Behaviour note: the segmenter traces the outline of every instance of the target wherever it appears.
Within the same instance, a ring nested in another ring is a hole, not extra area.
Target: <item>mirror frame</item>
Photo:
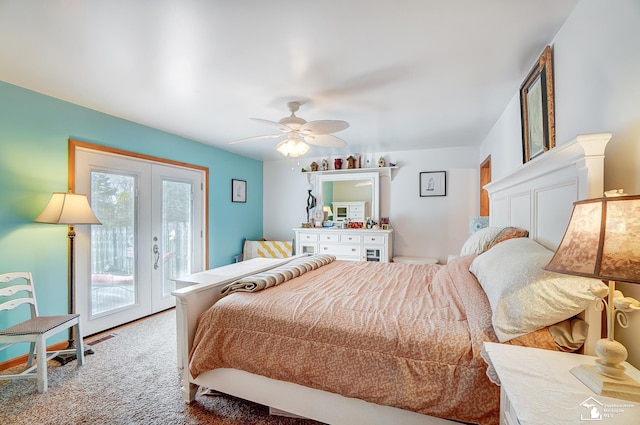
[[[379,173],[375,172],[371,172],[369,173],[342,173],[320,174],[316,175],[316,181],[315,185],[316,189],[316,196],[323,205],[324,199],[324,194],[322,193],[323,183],[326,182],[352,181],[371,180],[372,184],[371,191],[371,218],[378,223],[379,219],[380,202],[379,189]],[[351,201],[357,201],[356,199]]]

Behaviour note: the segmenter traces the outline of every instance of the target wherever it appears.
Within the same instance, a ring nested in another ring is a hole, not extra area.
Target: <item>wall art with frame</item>
[[[446,196],[446,171],[435,171],[433,172],[420,172],[420,197]]]
[[[232,179],[232,202],[246,203],[247,197],[247,182],[244,180]]]
[[[553,64],[551,47],[547,46],[527,76],[520,88],[521,118],[522,131],[523,163],[527,162],[555,146],[554,88],[553,77]]]

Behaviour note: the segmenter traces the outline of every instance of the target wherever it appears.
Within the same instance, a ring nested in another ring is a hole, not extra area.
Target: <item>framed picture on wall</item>
[[[436,171],[434,172],[420,172],[420,197],[446,196],[446,171]]]
[[[523,153],[523,164],[555,146],[554,91],[552,53],[550,46],[547,46],[538,60],[520,87],[521,118]]]
[[[247,181],[243,180],[232,179],[232,202],[245,203],[247,198],[247,192],[246,194],[247,186]]]

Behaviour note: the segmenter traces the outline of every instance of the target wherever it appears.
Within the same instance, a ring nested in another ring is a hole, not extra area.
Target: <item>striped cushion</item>
[[[246,240],[243,249],[243,260],[262,257],[263,258],[284,258],[291,257],[293,248],[291,241],[252,241]]]
[[[315,255],[313,256],[307,256],[294,259],[285,264],[261,273],[245,277],[227,285],[222,289],[221,294],[224,296],[234,292],[254,292],[277,285],[323,266],[332,262],[336,257],[332,255]]]

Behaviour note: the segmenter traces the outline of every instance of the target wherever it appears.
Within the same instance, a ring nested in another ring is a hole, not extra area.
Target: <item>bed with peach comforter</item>
[[[254,293],[233,293],[220,300],[201,316],[190,358],[190,372],[193,377],[213,368],[232,368],[372,402],[438,417],[473,423],[497,424],[499,412],[499,387],[490,382],[486,374],[486,364],[479,354],[485,341],[497,342],[492,326],[490,306],[482,289],[468,269],[474,255],[455,260],[446,266],[336,261],[276,286]],[[516,339],[516,343],[553,349],[554,343],[547,331],[541,331]]]

